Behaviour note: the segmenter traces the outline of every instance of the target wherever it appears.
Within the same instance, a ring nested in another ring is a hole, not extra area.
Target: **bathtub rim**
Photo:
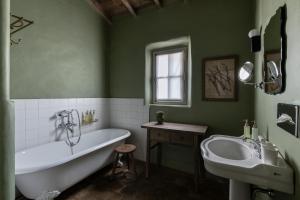
[[[75,154],[58,160],[50,164],[37,165],[33,167],[32,166],[28,167],[24,167],[17,169],[17,167],[15,164],[15,175],[21,175],[38,172],[44,170],[58,166],[66,163],[76,159],[85,155],[93,152],[110,145],[117,142],[125,139],[131,136],[131,132],[130,131],[125,129],[112,128],[108,128],[106,129],[102,129],[96,130],[85,134],[92,134],[99,131],[106,130],[112,130],[124,131],[124,135],[121,136],[104,143],[86,149]],[[15,152],[15,155],[19,153],[25,152],[32,149],[42,146],[43,145],[39,145],[39,146],[34,147],[23,150],[24,151]],[[63,142],[64,143],[66,141],[56,141],[59,143]]]

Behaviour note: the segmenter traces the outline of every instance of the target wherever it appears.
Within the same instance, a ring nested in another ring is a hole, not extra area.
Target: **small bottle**
[[[92,115],[92,122],[93,122],[97,121],[95,119],[95,110],[93,110]]]
[[[81,124],[84,125],[85,123],[85,117],[82,111],[81,122]]]
[[[88,124],[89,122],[89,114],[87,110],[85,113],[85,124]]]
[[[90,114],[89,109],[86,114],[87,124],[91,123],[90,122]]]
[[[258,140],[258,130],[257,125],[255,119],[253,122],[252,131],[252,135],[251,136],[253,140]]]
[[[251,138],[251,133],[250,130],[251,132],[250,127],[248,121],[249,120],[243,120],[245,121],[244,130],[244,138]]]
[[[93,119],[92,115],[92,111],[90,109],[89,114],[89,123],[92,123],[93,121],[93,120],[92,117]]]

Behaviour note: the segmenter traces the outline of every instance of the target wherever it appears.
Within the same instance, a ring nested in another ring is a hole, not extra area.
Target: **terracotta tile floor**
[[[62,193],[56,200],[228,200],[228,183],[226,180],[220,179],[210,176],[204,181],[201,184],[199,193],[194,193],[193,180],[193,176],[189,175],[173,170],[165,168],[151,168],[151,176],[147,181],[144,177],[143,170],[145,166],[141,163],[137,164],[138,176],[135,180],[132,175],[128,174],[125,176],[124,174],[120,174],[112,178],[110,175],[110,170],[107,168],[100,171],[91,176]]]

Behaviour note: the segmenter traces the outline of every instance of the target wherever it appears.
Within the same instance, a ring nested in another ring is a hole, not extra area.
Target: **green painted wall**
[[[287,53],[286,72],[287,74],[286,91],[282,94],[274,96],[265,94],[261,91],[255,91],[255,117],[258,121],[259,131],[264,134],[269,135],[269,139],[278,146],[283,154],[293,167],[295,171],[296,183],[296,193],[292,198],[296,200],[300,200],[300,153],[300,139],[297,139],[276,126],[276,121],[277,103],[294,103],[300,100],[300,83],[299,79],[300,69],[300,59],[299,55],[300,49],[300,0],[257,0],[256,25],[259,29],[261,25],[264,31],[272,15],[274,15],[277,8],[285,3],[287,4]],[[261,74],[260,66],[263,61],[263,51],[256,56],[256,66],[259,66],[256,76],[257,80],[260,80]],[[288,199],[287,197],[282,199]]]
[[[14,139],[14,135],[10,125],[13,124],[13,118],[11,110],[12,107],[9,102],[10,98],[9,87],[9,67],[10,63],[9,54],[9,20],[10,0],[2,0],[0,3],[0,111],[1,115],[0,120],[0,200],[9,200],[14,199]]]
[[[248,118],[253,119],[253,89],[239,83],[239,98],[238,102],[210,102],[202,100],[202,59],[206,57],[222,56],[233,54],[239,54],[241,64],[251,57],[249,40],[247,35],[249,30],[254,27],[254,2],[251,0],[230,0],[226,1],[220,0],[207,0],[203,1],[195,0],[191,0],[186,3],[182,3],[183,1],[169,5],[161,9],[150,10],[145,10],[135,18],[130,16],[114,19],[113,24],[110,30],[110,50],[109,54],[110,96],[115,98],[119,97],[128,98],[144,98],[145,50],[146,45],[154,42],[163,41],[183,36],[191,36],[192,56],[192,108],[151,107],[150,119],[154,119],[154,113],[158,110],[163,110],[167,112],[166,117],[167,121],[190,123],[204,123],[210,125],[210,133],[221,134],[239,135],[242,134],[242,120]],[[165,146],[163,158],[165,165],[189,171],[193,171],[192,150],[189,148],[181,148],[173,146]]]
[[[82,0],[11,0],[11,11],[12,13],[34,21],[34,24],[19,32],[12,37],[16,39],[21,38],[22,40],[21,44],[11,47],[11,94],[12,98],[59,98],[82,97],[107,97],[107,86],[105,76],[105,57],[107,37],[107,24],[102,20],[101,16],[91,9],[87,2]]]

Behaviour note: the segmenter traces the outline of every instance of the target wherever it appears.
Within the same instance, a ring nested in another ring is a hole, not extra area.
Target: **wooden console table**
[[[161,163],[161,143],[169,143],[176,144],[193,146],[194,151],[194,155],[195,165],[194,170],[195,179],[194,177],[196,191],[198,190],[199,184],[200,172],[203,178],[204,176],[204,169],[203,160],[200,151],[200,144],[205,136],[208,129],[208,126],[172,123],[165,123],[161,125],[157,125],[156,122],[150,122],[142,125],[141,127],[147,129],[147,141],[146,164],[146,170],[145,175],[147,179],[149,177],[150,169],[150,153],[152,149],[156,147],[158,148],[157,155],[157,162],[159,166]]]

